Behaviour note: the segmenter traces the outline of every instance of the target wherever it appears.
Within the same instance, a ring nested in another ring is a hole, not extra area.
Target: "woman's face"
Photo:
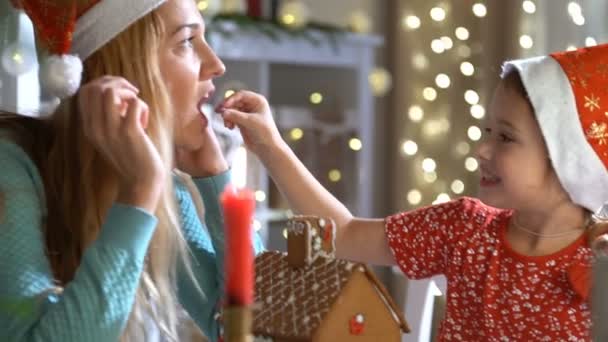
[[[204,35],[205,29],[205,24],[198,10],[194,0],[168,0],[159,8],[158,12],[166,30],[166,35],[163,40],[159,51],[160,69],[167,86],[175,115],[175,147],[187,150],[197,150],[203,145],[203,133],[209,124],[209,116],[213,113],[204,113],[201,108],[211,97],[215,89],[213,79],[223,75],[225,71],[224,65],[206,42]]]

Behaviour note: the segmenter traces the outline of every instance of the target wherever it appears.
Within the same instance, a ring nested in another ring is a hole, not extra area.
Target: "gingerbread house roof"
[[[385,288],[368,268],[363,264],[327,257],[316,257],[305,267],[294,268],[288,261],[287,254],[279,252],[265,252],[258,256],[255,261],[256,270],[254,320],[253,333],[258,336],[281,338],[288,338],[296,336],[310,339],[346,285],[354,272],[363,272],[373,285],[391,313],[395,321],[404,332],[410,331],[406,322]]]

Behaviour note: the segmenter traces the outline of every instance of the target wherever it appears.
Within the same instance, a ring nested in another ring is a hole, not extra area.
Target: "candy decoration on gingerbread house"
[[[298,341],[330,342],[341,341],[401,341],[402,333],[409,332],[408,325],[385,288],[366,265],[334,258],[335,224],[330,220],[308,216],[296,216],[288,222],[287,254],[274,251],[262,253],[255,260],[256,273],[255,288],[254,323],[253,332],[258,340],[279,342]]]

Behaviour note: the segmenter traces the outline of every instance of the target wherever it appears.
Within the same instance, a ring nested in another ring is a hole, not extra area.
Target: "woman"
[[[0,278],[0,340],[21,341],[82,341],[151,340],[151,331],[158,330],[163,340],[177,340],[180,304],[212,341],[217,339],[219,329],[215,317],[223,286],[223,221],[217,198],[229,179],[228,167],[206,117],[200,108],[214,93],[213,79],[223,74],[226,68],[204,40],[205,26],[193,0],[171,0],[33,1],[21,0],[20,4],[32,19],[39,35],[52,49],[57,40],[50,32],[68,37],[72,48],[83,60],[83,84],[77,94],[65,99],[50,119],[36,120],[5,114],[0,121]],[[74,13],[76,31],[72,33],[67,25],[49,32],[49,26],[62,24],[58,17]],[[188,175],[170,173],[175,167]],[[256,238],[255,251],[263,248]],[[51,21],[43,22],[46,14]]]

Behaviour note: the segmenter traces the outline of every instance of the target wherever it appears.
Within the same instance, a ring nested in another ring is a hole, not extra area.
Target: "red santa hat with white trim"
[[[83,67],[82,62],[100,48],[139,19],[152,11],[167,0],[10,0],[15,7],[24,11],[32,21],[38,40],[49,55],[41,63],[40,81],[41,87],[47,91],[49,95],[62,99],[66,98],[75,94],[80,86]]]
[[[546,56],[506,62],[503,69],[503,76],[514,70],[519,73],[532,105],[546,143],[553,166],[561,183],[573,201],[600,216],[607,217],[608,186],[608,44],[557,53]]]

